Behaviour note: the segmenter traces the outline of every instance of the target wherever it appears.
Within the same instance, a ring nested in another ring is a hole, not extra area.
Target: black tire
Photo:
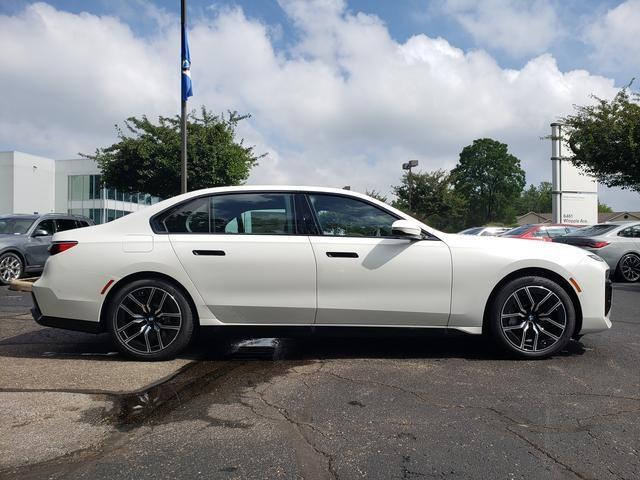
[[[169,281],[154,278],[136,280],[119,288],[111,298],[106,313],[107,327],[116,346],[122,354],[132,359],[152,361],[171,359],[184,350],[189,344],[193,335],[195,322],[189,301],[181,289]]]
[[[630,283],[640,281],[640,275],[638,275],[638,271],[640,268],[640,255],[633,253],[627,253],[621,257],[616,270],[617,277],[622,281]]]
[[[503,286],[495,297],[489,311],[488,325],[490,335],[497,345],[512,357],[527,359],[538,359],[550,357],[563,349],[570,340],[575,328],[576,317],[575,308],[570,297],[563,287],[557,283],[544,277],[528,276],[512,280]]]
[[[24,264],[20,256],[12,252],[6,252],[0,256],[0,285],[9,285],[12,279],[18,279],[24,274]]]

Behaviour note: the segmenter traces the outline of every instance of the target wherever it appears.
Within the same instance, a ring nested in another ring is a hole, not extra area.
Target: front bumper
[[[104,332],[104,329],[101,323],[95,322],[47,316],[43,315],[39,307],[39,306],[36,298],[32,291],[33,308],[31,309],[31,313],[35,321],[39,324],[46,327],[50,327],[96,334]]]

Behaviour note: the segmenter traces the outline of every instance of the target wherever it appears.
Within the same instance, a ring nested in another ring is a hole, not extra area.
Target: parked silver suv
[[[74,215],[62,214],[47,214],[43,215],[8,215],[0,216],[0,285],[5,285],[27,273],[34,274],[42,270],[45,262],[49,255],[48,251],[52,237],[55,232],[90,226],[94,224],[89,218]]]

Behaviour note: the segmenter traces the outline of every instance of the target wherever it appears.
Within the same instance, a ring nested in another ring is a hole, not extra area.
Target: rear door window
[[[240,234],[287,235],[294,235],[294,218],[293,195],[281,193],[247,193],[245,194],[236,194],[222,195],[211,197],[211,233]]]
[[[295,226],[293,194],[283,193],[240,193],[238,194],[225,194],[199,198],[182,205],[168,213],[159,222],[165,232],[172,233],[245,234],[282,235],[295,235]]]
[[[56,227],[56,231],[59,232],[73,229],[77,228],[77,224],[76,220],[72,219],[56,219],[55,222]]]
[[[626,228],[622,230],[618,233],[618,236],[622,237],[631,238],[640,238],[640,225],[634,225],[636,226],[631,226]]]

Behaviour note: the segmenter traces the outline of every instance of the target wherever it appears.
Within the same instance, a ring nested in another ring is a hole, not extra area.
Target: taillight
[[[49,252],[52,256],[70,249],[79,243],[76,241],[58,241],[51,244],[49,248]]]
[[[588,247],[593,248],[602,248],[608,245],[609,245],[610,242],[602,241],[591,241],[588,243]]]

